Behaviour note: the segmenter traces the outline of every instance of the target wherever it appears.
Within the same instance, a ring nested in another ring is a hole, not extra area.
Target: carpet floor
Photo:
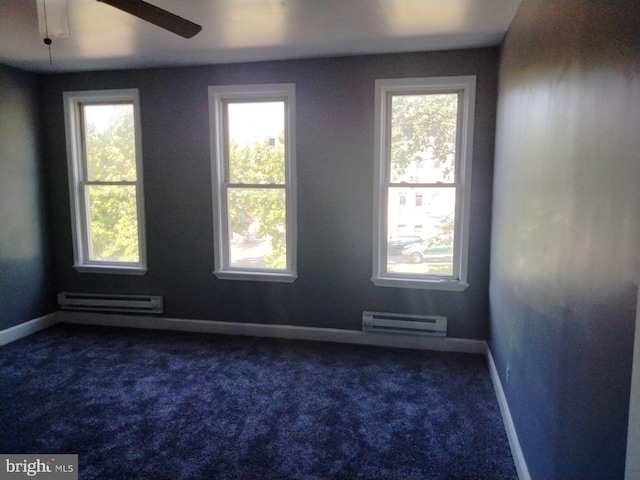
[[[74,453],[79,455],[79,479],[517,479],[517,476],[484,356],[309,342],[59,324],[1,348],[1,449],[3,453]]]

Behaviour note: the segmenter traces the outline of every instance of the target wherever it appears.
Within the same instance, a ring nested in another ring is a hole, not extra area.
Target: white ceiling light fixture
[[[51,46],[53,38],[66,38],[70,35],[67,0],[37,0],[37,6],[39,26],[39,32],[42,39],[49,49],[49,56],[50,64],[52,63],[51,54]]]

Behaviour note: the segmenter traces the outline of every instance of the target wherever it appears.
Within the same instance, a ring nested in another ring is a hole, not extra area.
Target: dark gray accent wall
[[[36,75],[0,65],[0,329],[5,329],[57,310],[50,280],[50,264],[47,253],[46,218],[42,194],[41,158],[38,140],[38,84]]]
[[[494,49],[318,59],[169,69],[48,75],[42,78],[42,111],[47,120],[43,133],[48,180],[53,187],[49,193],[58,290],[124,293],[152,293],[164,295],[167,317],[179,318],[284,324],[351,329],[360,329],[362,310],[446,315],[449,319],[450,336],[485,340],[488,335],[488,264],[498,51]],[[374,79],[477,74],[477,98],[475,128],[469,278],[471,286],[465,293],[375,287],[371,282],[374,126]],[[296,83],[297,109],[298,239],[298,279],[292,284],[217,280],[213,275],[212,203],[207,86],[223,84]],[[78,273],[72,267],[73,260],[62,95],[64,91],[137,87],[140,91],[149,270],[143,277]]]
[[[628,1],[600,1],[580,2],[524,0],[506,36],[501,51],[491,254],[491,347],[532,478],[623,478],[624,471],[635,315],[640,258],[640,4]]]

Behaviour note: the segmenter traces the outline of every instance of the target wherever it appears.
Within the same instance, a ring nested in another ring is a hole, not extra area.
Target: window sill
[[[297,279],[297,275],[289,273],[255,272],[215,271],[213,273],[218,279],[229,280],[254,281],[288,283],[292,283]]]
[[[422,280],[403,278],[395,278],[373,277],[370,279],[375,285],[381,287],[404,288],[449,291],[463,291],[470,287],[468,283],[452,281],[430,280]]]
[[[73,268],[81,273],[95,273],[112,274],[135,275],[144,275],[147,271],[146,267],[136,266],[103,265],[74,265]]]

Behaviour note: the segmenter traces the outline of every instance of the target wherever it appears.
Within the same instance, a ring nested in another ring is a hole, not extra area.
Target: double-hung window
[[[469,235],[470,190],[475,91],[475,76],[456,77],[445,77],[377,80],[375,86],[375,155],[373,283],[379,286],[453,290],[467,289],[467,258]]]
[[[144,210],[143,200],[142,163],[138,90],[130,90],[64,92],[64,98],[74,251],[74,266],[78,271],[113,273],[144,274],[146,270]]]
[[[296,279],[295,140],[295,84],[273,84],[268,85],[209,86],[213,194],[215,275],[219,278],[228,279],[292,282]]]

